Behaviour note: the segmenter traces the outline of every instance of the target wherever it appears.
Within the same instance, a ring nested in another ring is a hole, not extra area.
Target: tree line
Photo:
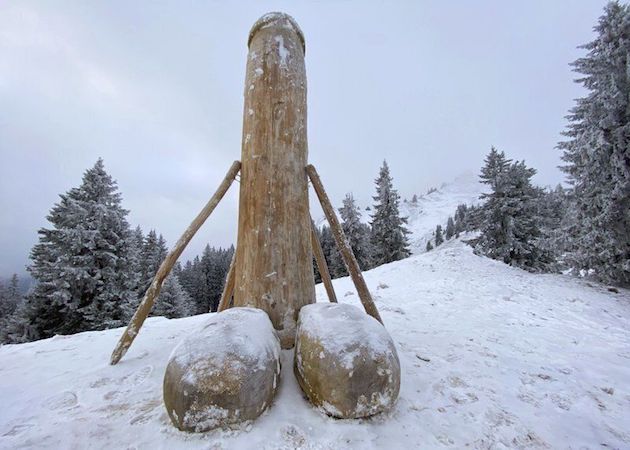
[[[410,256],[408,240],[407,219],[399,214],[400,197],[393,185],[393,179],[386,161],[384,162],[375,181],[376,193],[373,197],[374,203],[371,209],[372,213],[369,224],[362,222],[361,212],[352,194],[346,194],[341,207],[338,209],[342,227],[348,243],[352,249],[361,270],[366,270]],[[336,278],[348,275],[347,269],[338,250],[331,230],[328,225],[323,225],[320,229],[316,229],[329,270],[331,277]],[[315,278],[317,282],[321,282],[321,277],[315,264]]]
[[[80,186],[60,195],[60,201],[54,205],[47,217],[52,227],[40,229],[38,242],[32,249],[30,255],[31,263],[27,269],[35,281],[35,286],[24,296],[19,292],[17,274],[7,283],[0,283],[0,342],[11,343],[27,342],[60,334],[71,334],[83,331],[105,329],[127,325],[168,252],[165,239],[153,229],[145,235],[139,226],[132,230],[127,220],[128,211],[121,206],[122,199],[116,183],[105,170],[104,162],[100,159],[84,173]],[[344,231],[363,269],[408,256],[405,222],[398,214],[398,195],[392,184],[389,168],[385,162],[377,181],[374,216],[371,227],[360,222],[360,212],[351,195],[347,196],[341,209]],[[234,246],[224,249],[207,245],[201,255],[182,264],[178,262],[164,284],[152,310],[151,315],[177,318],[217,310],[234,250]],[[318,232],[335,277],[347,274],[327,226]]]
[[[90,330],[100,330],[125,325],[132,316],[167,253],[166,240],[153,229],[145,235],[139,227],[132,230],[126,218],[128,211],[121,207],[121,196],[116,183],[105,170],[103,161],[99,159],[93,167],[84,173],[81,185],[60,196],[60,201],[54,205],[47,218],[52,227],[40,229],[38,242],[30,252],[31,264],[27,269],[35,281],[35,286],[23,297],[18,290],[18,278],[15,274],[7,285],[0,284],[0,342],[19,343],[50,337],[56,334],[70,334]],[[152,315],[174,318],[216,310],[230,261],[234,251],[233,247],[225,249],[206,246],[201,256],[176,267],[166,279],[152,311]]]

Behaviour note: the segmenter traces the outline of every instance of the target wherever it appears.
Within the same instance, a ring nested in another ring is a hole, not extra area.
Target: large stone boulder
[[[294,372],[302,389],[311,402],[325,411],[329,415],[340,418],[360,418],[386,411],[393,406],[398,396],[400,387],[400,364],[394,344],[386,329],[375,319],[352,305],[333,303],[318,303],[301,307],[297,329]]]
[[[164,403],[174,425],[181,430],[200,432],[227,425],[257,418],[272,402],[278,385],[280,372],[280,342],[269,318],[264,311],[252,308],[237,307],[212,315],[200,329],[194,331],[175,348],[168,362],[163,384]]]

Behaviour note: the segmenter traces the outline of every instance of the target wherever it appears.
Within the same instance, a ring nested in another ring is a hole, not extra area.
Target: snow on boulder
[[[203,326],[190,334],[174,349],[168,361],[163,384],[164,403],[174,425],[181,430],[198,432],[257,418],[272,402],[278,385],[280,370],[280,343],[271,321],[265,312],[256,308],[237,307],[212,315]]]
[[[396,349],[390,336],[386,330],[379,322],[356,307],[348,304],[328,303],[317,303],[302,307],[300,311],[296,339],[295,362],[294,370],[300,386],[311,402],[325,411],[329,415],[340,418],[360,418],[386,411],[393,406],[399,394],[400,382],[400,365]]]

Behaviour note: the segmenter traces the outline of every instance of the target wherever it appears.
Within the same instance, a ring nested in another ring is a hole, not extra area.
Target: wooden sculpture
[[[232,334],[237,327],[241,326],[243,334],[249,332],[234,314],[220,318],[233,309],[265,311],[283,349],[294,347],[300,312],[304,306],[316,302],[312,260],[314,255],[330,301],[336,303],[337,299],[309,211],[308,182],[312,183],[332,231],[338,248],[367,313],[382,324],[382,320],[369,292],[358,265],[315,168],[308,163],[307,128],[307,95],[304,36],[295,21],[284,13],[270,13],[258,20],[250,31],[245,85],[241,161],[235,161],[217,191],[182,236],[160,266],[140,305],[113,352],[110,364],[117,364],[133,342],[159,293],[163,282],[185,247],[222,198],[240,171],[240,193],[237,246],[214,321],[218,326],[203,329],[208,337],[218,329],[226,329],[226,345],[243,348],[243,338]],[[243,400],[220,392],[198,390],[199,386],[188,386],[184,396],[193,390],[198,398],[194,405],[188,399],[179,398],[180,380],[187,367],[169,362],[165,379],[165,402],[172,420],[180,429],[198,431],[244,419],[235,408]],[[251,418],[260,414],[274,394],[279,370],[268,370],[267,378],[257,383],[268,385],[261,409],[250,407]],[[300,368],[299,381],[315,405],[321,399],[304,387],[318,374]],[[207,403],[208,411],[221,411],[222,417],[205,417],[200,403]],[[399,377],[388,381],[394,401],[398,393]],[[376,371],[381,356],[370,356],[372,366],[365,370]],[[205,338],[191,337],[186,345],[202,345]],[[267,360],[278,358],[271,346],[266,346]],[[398,361],[392,342],[387,361]],[[236,386],[242,381],[232,377],[222,383]],[[360,417],[363,412],[342,413],[346,417]],[[370,414],[381,410],[373,405],[367,410]],[[261,321],[260,317],[248,312],[245,316]],[[310,309],[310,317],[317,316],[315,309]],[[232,416],[227,404],[237,412]],[[372,383],[371,389],[379,389],[378,384]],[[364,348],[363,355],[372,354]],[[363,394],[361,402],[367,404]],[[351,394],[361,396],[360,391]]]

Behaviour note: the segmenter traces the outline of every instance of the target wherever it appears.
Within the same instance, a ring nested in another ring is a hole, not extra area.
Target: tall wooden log
[[[235,276],[234,269],[236,253],[234,253],[230,264],[225,283],[221,298],[217,309],[217,313],[223,311],[229,307],[229,303],[232,298],[234,290],[234,286]]]
[[[337,299],[323,251],[313,222],[311,220],[312,228],[311,238],[312,240],[312,249],[320,274],[321,278],[326,290],[330,302],[337,303]]]
[[[271,13],[258,20],[250,32],[245,84],[242,147],[242,162],[237,246],[236,253],[234,306],[252,306],[266,311],[279,335],[283,349],[294,346],[295,331],[299,310],[303,305],[315,302],[307,176],[304,171],[307,161],[305,47],[303,35],[295,21],[287,14]]]
[[[309,164],[305,169],[311,181],[332,231],[335,241],[354,284],[360,299],[367,313],[383,324],[382,320],[365,282],[358,264],[350,246],[349,245],[337,217],[314,166]]]
[[[124,355],[133,342],[144,322],[150,312],[155,300],[159,294],[163,283],[177,260],[185,248],[192,238],[216,207],[227,191],[234,180],[240,169],[241,165],[240,161],[235,161],[230,168],[217,190],[208,202],[187,228],[160,266],[151,284],[147,290],[139,306],[122,336],[116,346],[111,356],[110,364],[115,365]]]

